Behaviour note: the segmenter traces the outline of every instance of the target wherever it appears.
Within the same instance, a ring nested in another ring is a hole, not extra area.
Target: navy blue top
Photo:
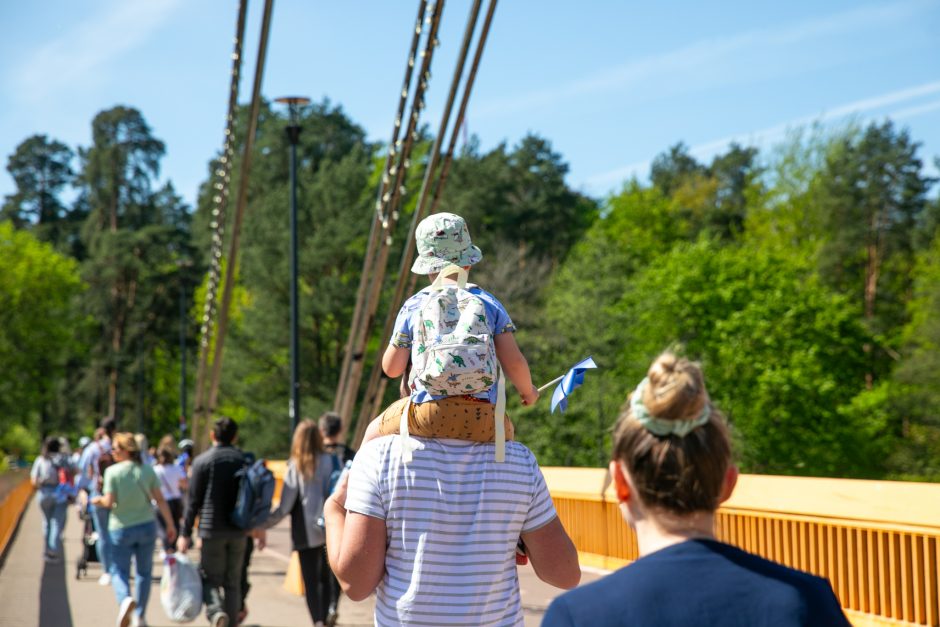
[[[795,626],[850,627],[827,580],[780,565],[726,544],[710,540],[689,540],[657,551],[602,579],[570,591],[556,598],[549,607],[541,627],[583,626],[598,627],[625,625],[667,627],[689,626],[754,627],[790,627]]]

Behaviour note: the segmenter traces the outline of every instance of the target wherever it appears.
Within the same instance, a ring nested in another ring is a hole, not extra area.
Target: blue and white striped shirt
[[[556,511],[533,453],[518,442],[506,442],[506,461],[498,464],[494,459],[494,444],[444,439],[413,438],[420,444],[410,465],[401,462],[401,437],[387,436],[367,442],[356,456],[351,472],[346,510],[385,520],[387,533],[386,571],[376,591],[375,625],[487,625],[514,626],[524,624],[514,550],[521,533],[536,530],[555,519]]]

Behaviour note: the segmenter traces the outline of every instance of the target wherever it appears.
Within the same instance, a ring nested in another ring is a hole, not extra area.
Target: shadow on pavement
[[[46,562],[43,570],[40,593],[40,608],[39,627],[73,627],[68,594],[66,583],[66,563],[63,559],[57,562]]]

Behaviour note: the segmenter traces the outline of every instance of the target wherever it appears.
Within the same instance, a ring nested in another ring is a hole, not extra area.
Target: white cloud
[[[795,44],[815,39],[832,38],[843,33],[850,33],[907,19],[925,10],[937,7],[934,0],[908,0],[866,6],[777,28],[758,29],[721,38],[706,39],[678,49],[645,57],[565,83],[513,97],[482,103],[475,113],[479,116],[520,112],[574,98],[633,87],[645,93],[659,89],[669,91],[678,89],[685,91],[712,81],[726,82],[732,78],[720,72],[716,74],[716,69],[737,59],[749,57],[758,52],[778,48],[783,52],[791,50]]]
[[[706,158],[714,155],[723,150],[732,142],[748,145],[760,146],[784,138],[789,130],[819,122],[827,122],[855,114],[860,114],[898,104],[929,95],[940,93],[940,81],[934,81],[844,104],[819,114],[803,116],[781,124],[777,124],[763,129],[731,135],[718,139],[695,145],[689,149],[690,154],[699,158]],[[633,176],[642,177],[648,173],[652,160],[648,159],[588,177],[584,184],[591,190],[606,190]],[[896,110],[887,114],[890,118],[899,119],[908,118],[935,110],[940,108],[940,100]]]
[[[46,42],[33,51],[27,51],[12,79],[11,93],[25,103],[35,103],[54,96],[62,97],[72,87],[100,84],[107,76],[109,61],[144,42],[169,19],[175,10],[182,5],[182,0],[153,0],[137,1],[116,0],[100,12],[79,23],[57,39]]]
[[[926,103],[910,107],[896,111],[890,116],[894,119],[905,119],[940,109],[940,100]]]

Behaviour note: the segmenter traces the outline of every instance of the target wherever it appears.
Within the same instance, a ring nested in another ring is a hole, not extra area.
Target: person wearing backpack
[[[60,452],[60,442],[58,438],[48,436],[43,444],[41,455],[36,458],[30,472],[31,483],[39,491],[39,502],[43,523],[44,552],[43,556],[45,561],[54,562],[61,560],[62,538],[66,521],[68,499],[63,497],[63,479],[67,481],[71,473],[71,465],[67,457]]]
[[[322,627],[326,624],[331,599],[329,578],[330,572],[326,564],[323,519],[323,506],[330,490],[334,456],[325,452],[319,427],[313,420],[305,419],[298,424],[293,435],[290,456],[284,478],[280,503],[270,514],[263,527],[271,528],[289,514],[291,518],[291,535],[293,548],[298,554],[308,610],[315,627]],[[329,615],[335,625],[336,614]]]
[[[98,581],[98,585],[110,586],[113,544],[109,532],[109,509],[92,506],[91,499],[102,494],[104,471],[114,462],[111,444],[117,428],[117,421],[110,416],[101,419],[99,428],[95,432],[94,441],[85,448],[80,459],[76,480],[76,486],[80,491],[80,506],[83,510],[86,503],[97,535],[96,552],[103,572]]]
[[[433,283],[405,301],[397,317],[390,343],[383,356],[382,365],[386,375],[393,378],[401,376],[412,362],[408,383],[410,395],[394,403],[370,426],[365,439],[398,433],[435,438],[444,438],[497,443],[497,460],[501,457],[502,441],[513,438],[513,427],[503,412],[505,393],[502,372],[512,382],[526,406],[535,403],[540,394],[532,382],[528,365],[514,338],[515,327],[506,309],[492,294],[467,281],[470,267],[482,259],[482,251],[471,242],[469,231],[462,217],[451,213],[437,213],[423,219],[416,229],[417,258],[411,272],[428,275]],[[406,425],[400,424],[404,413],[408,414]]]
[[[241,568],[244,561],[247,530],[236,526],[231,519],[237,504],[240,485],[239,478],[245,467],[245,456],[234,444],[237,438],[238,424],[230,418],[222,417],[215,421],[210,434],[212,447],[194,458],[183,522],[176,549],[185,554],[190,547],[195,519],[199,517],[198,533],[202,542],[200,564],[204,574],[203,591],[207,617],[212,627],[227,627],[235,624],[241,606]]]

